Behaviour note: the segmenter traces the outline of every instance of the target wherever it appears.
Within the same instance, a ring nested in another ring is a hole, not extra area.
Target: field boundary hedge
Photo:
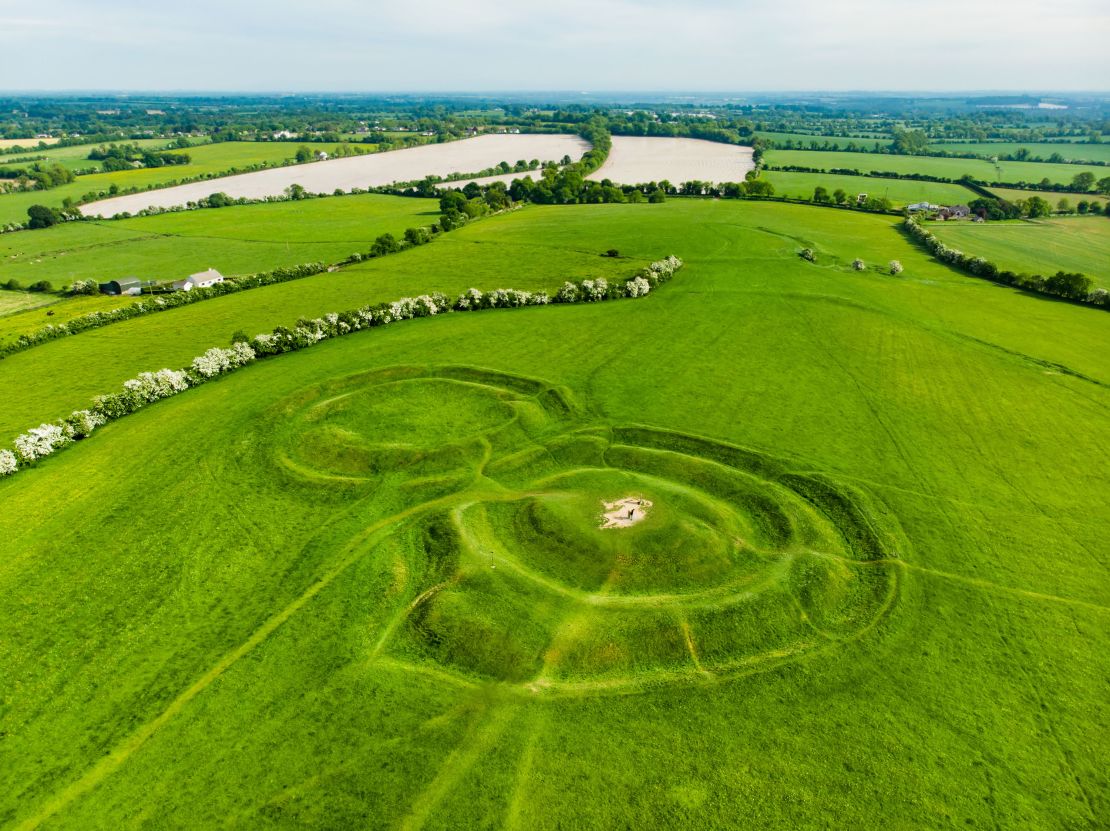
[[[498,289],[484,292],[472,287],[453,300],[441,293],[402,298],[396,301],[326,315],[312,320],[301,319],[293,328],[282,326],[254,337],[236,340],[230,348],[213,347],[193,359],[189,366],[180,370],[164,369],[143,373],[123,383],[123,391],[95,397],[92,406],[51,423],[44,423],[16,437],[12,449],[0,449],[0,476],[9,476],[68,445],[89,437],[97,428],[142,409],[145,405],[177,394],[261,359],[308,348],[322,341],[405,320],[447,313],[561,304],[587,303],[645,296],[672,277],[683,265],[683,261],[673,255],[650,264],[623,283],[610,283],[603,278],[587,279],[577,283],[566,281],[552,298],[545,291],[531,292],[512,289]]]
[[[982,257],[970,256],[943,243],[914,216],[907,216],[902,226],[908,236],[928,250],[936,259],[953,266],[970,275],[1037,294],[1065,300],[1110,311],[1110,292],[1101,288],[1093,288],[1093,281],[1086,275],[1061,271],[1047,278],[1038,274],[1028,275],[1000,269],[996,264]]]

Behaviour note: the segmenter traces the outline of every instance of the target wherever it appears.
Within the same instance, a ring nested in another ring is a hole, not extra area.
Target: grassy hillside
[[[997,264],[1002,269],[1020,273],[1050,275],[1059,270],[1085,273],[1100,286],[1110,289],[1110,219],[1100,217],[1063,217],[1031,221],[976,223],[934,223],[929,227],[943,242],[962,251],[983,257]]]
[[[999,181],[1010,183],[1028,182],[1035,184],[1046,178],[1053,183],[1070,184],[1074,176],[1082,172],[1090,172],[1100,179],[1110,173],[1105,167],[1086,165],[999,161],[997,166],[986,159],[972,159],[885,155],[824,151],[770,150],[764,154],[766,164],[777,166],[802,166],[827,170],[840,168],[857,169],[865,173],[876,171],[937,176],[956,180],[967,174],[986,182]]]
[[[777,194],[800,198],[812,198],[816,186],[824,186],[830,195],[842,188],[853,202],[860,192],[876,196],[886,196],[897,207],[921,201],[947,205],[966,203],[976,197],[974,193],[961,185],[835,174],[764,171],[760,176],[774,185]]]
[[[669,285],[643,300],[443,316],[365,332],[258,364],[108,426],[98,436],[0,484],[0,670],[9,681],[0,718],[0,823],[51,820],[50,827],[574,827],[718,827],[865,828],[1095,828],[1110,808],[1107,778],[1110,588],[1105,563],[1110,437],[1106,313],[1036,298],[949,272],[907,244],[890,218],[766,203],[677,199],[663,204],[532,208],[467,227],[431,245],[324,280],[363,280],[376,292],[429,287],[432,280],[519,286],[610,262],[595,253],[613,246],[637,263],[673,251],[688,265]],[[307,279],[132,322],[166,325],[157,338],[122,324],[0,361],[0,384],[21,416],[65,410],[86,373],[126,375],[137,364],[181,363],[190,330],[211,337]],[[601,501],[632,494],[653,502],[645,521],[627,530],[598,530]],[[904,261],[902,276],[850,271],[853,258]],[[95,337],[110,331],[114,348],[86,359]],[[225,308],[227,321],[185,317]],[[268,313],[292,316],[307,296]],[[797,257],[800,246],[816,249],[816,265]]]

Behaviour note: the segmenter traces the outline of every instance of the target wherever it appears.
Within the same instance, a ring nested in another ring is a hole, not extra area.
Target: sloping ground
[[[619,184],[638,184],[666,180],[675,185],[694,180],[714,183],[743,181],[746,173],[754,167],[751,148],[697,139],[613,136],[611,152],[602,167],[586,178],[597,181],[608,179]]]
[[[522,251],[555,266],[611,247],[641,259],[673,250],[688,262],[675,280],[643,300],[440,316],[350,336],[264,362],[151,407],[0,485],[0,733],[0,826],[64,828],[830,828],[1037,828],[1099,828],[1110,807],[1104,759],[1110,742],[1110,580],[1107,575],[1110,427],[1105,313],[1022,294],[947,270],[905,242],[890,218],[779,204],[676,199],[665,204],[538,207],[471,225],[421,250],[425,277],[469,278],[471,256],[446,241],[483,252],[483,271],[516,285]],[[599,501],[642,492],[653,513],[620,535],[596,529]],[[40,376],[27,367],[0,385],[22,407],[47,379],[85,371],[59,363]],[[904,261],[902,276],[850,269],[851,258]],[[130,333],[100,363],[132,359]],[[816,249],[816,265],[796,256],[801,245]]]
[[[86,216],[110,216],[124,212],[135,213],[147,207],[169,208],[204,198],[216,192],[223,192],[234,198],[262,198],[281,195],[289,185],[298,184],[313,193],[331,193],[336,189],[366,188],[419,179],[429,175],[444,175],[482,170],[506,161],[511,164],[521,159],[558,160],[567,155],[578,159],[588,148],[588,144],[576,135],[499,134],[367,155],[337,159],[220,178],[95,202],[80,208]]]

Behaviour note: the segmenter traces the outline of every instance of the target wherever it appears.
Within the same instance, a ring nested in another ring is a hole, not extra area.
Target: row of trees
[[[120,171],[137,167],[158,168],[166,166],[185,165],[190,164],[191,158],[187,153],[154,151],[135,144],[111,144],[93,148],[87,156],[89,160],[102,162],[104,171]]]
[[[1008,270],[1002,270],[995,264],[981,257],[972,256],[944,244],[914,217],[907,217],[903,226],[909,236],[921,244],[940,261],[947,263],[975,276],[1034,292],[1058,297],[1110,310],[1110,293],[1103,289],[1095,289],[1092,279],[1083,274],[1060,271],[1047,278],[1037,274],[1018,274]]]

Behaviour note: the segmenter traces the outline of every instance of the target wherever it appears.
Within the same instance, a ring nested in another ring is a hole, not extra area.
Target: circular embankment
[[[274,408],[264,453],[277,472],[320,488],[321,497],[352,500],[350,527],[335,542],[369,582],[383,587],[366,658],[461,686],[493,683],[523,696],[629,693],[659,684],[699,683],[755,673],[845,647],[868,634],[895,607],[902,570],[896,561],[905,544],[897,520],[874,499],[852,486],[757,452],[689,435],[639,426],[612,427],[594,424],[568,391],[536,380],[466,367],[396,367],[305,390]],[[639,521],[617,529],[601,528],[600,507],[628,493],[652,507]]]
[[[566,155],[577,160],[589,149],[589,144],[578,136],[562,134],[488,134],[469,139],[257,171],[121,196],[90,203],[79,207],[84,216],[113,216],[120,213],[135,213],[148,208],[169,208],[188,205],[220,191],[233,198],[261,199],[280,196],[294,183],[312,193],[332,193],[337,189],[368,188],[421,179],[429,175],[444,176],[455,173],[467,173],[494,167],[503,161],[513,164],[520,160],[558,161]]]

